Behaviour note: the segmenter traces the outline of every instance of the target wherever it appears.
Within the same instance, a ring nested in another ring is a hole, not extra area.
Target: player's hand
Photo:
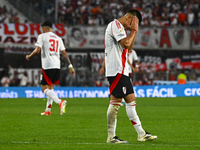
[[[26,60],[29,61],[30,59],[29,55],[26,55]]]
[[[132,67],[132,71],[136,73],[137,72],[139,72],[139,68],[137,67]]]
[[[74,68],[72,67],[68,69],[70,70],[69,71],[72,76],[75,74]]]
[[[103,75],[104,73],[104,67],[101,67],[99,71],[100,75]]]
[[[127,29],[131,31],[134,30],[138,31],[139,19],[135,16],[133,16],[132,19],[131,23],[129,25],[128,21],[125,22],[126,28],[127,26]]]
[[[135,72],[139,72],[139,68],[137,67],[135,67]]]

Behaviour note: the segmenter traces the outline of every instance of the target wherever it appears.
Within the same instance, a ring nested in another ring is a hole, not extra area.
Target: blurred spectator
[[[194,74],[193,72],[189,74],[189,81],[196,81],[196,77],[195,72]]]
[[[25,70],[21,64],[20,66],[17,70],[18,79],[17,84],[19,85],[25,71]]]
[[[153,16],[152,15],[152,11],[149,7],[145,9],[144,13],[141,14],[143,14],[142,17],[143,17],[142,20],[143,18],[142,25],[147,25],[148,27],[151,23],[151,21]]]
[[[177,77],[178,83],[179,84],[186,84],[187,80],[187,75],[185,74],[183,69],[181,69],[180,72]]]
[[[192,10],[190,9],[188,10],[187,19],[188,25],[192,26],[193,24],[194,26],[194,22],[195,16]]]
[[[14,81],[14,70],[11,65],[8,65],[8,70],[9,80],[11,83],[13,79]]]
[[[176,69],[173,65],[169,68],[171,68],[169,72],[169,81],[176,81],[177,79],[177,70]]]
[[[14,15],[13,19],[14,23],[19,23],[19,19],[17,11]]]
[[[94,85],[97,87],[101,87],[102,86],[102,82],[98,79],[94,82]]]
[[[91,8],[91,13],[95,16],[99,16],[97,15],[102,13],[102,11],[100,7],[99,3],[96,3],[92,9]]]
[[[94,15],[92,15],[89,17],[88,24],[89,25],[97,25],[98,24],[97,21],[98,21]]]
[[[187,24],[187,22],[186,17],[187,17],[183,9],[182,9],[180,13],[179,14],[179,19],[178,17],[179,21],[179,24],[183,26],[186,26]]]
[[[7,73],[4,73],[4,75],[1,80],[1,85],[4,87],[8,87],[9,85],[9,78]]]
[[[175,8],[172,8],[172,10],[169,16],[170,18],[170,25],[172,26],[176,26],[178,23],[178,14]]]
[[[72,76],[68,73],[65,78],[65,86],[74,86],[75,85],[75,81],[76,77],[74,76]]]
[[[0,12],[0,23],[4,23],[4,21],[6,18],[5,14],[1,11]]]
[[[163,7],[162,20],[163,23],[161,24],[164,26],[169,26],[170,14],[167,7]]]
[[[54,8],[52,5],[46,5],[46,14],[49,15],[53,15],[55,9]]]
[[[19,86],[25,86],[29,85],[29,80],[28,79],[27,72],[24,72],[22,75],[21,80]]]
[[[154,79],[154,70],[150,64],[145,71],[146,71],[146,76],[149,82],[150,81],[152,83]]]
[[[170,71],[169,74],[169,81],[176,81],[176,74],[172,71]]]
[[[106,77],[103,75],[104,77],[102,79],[102,86],[104,87],[108,87],[109,85],[109,83]]]
[[[195,70],[196,78],[196,80],[199,84],[200,82],[200,66],[199,68]]]
[[[28,20],[26,18],[24,21],[24,24],[27,24],[28,22]]]
[[[82,70],[79,70],[77,74],[77,80],[78,86],[84,86],[86,81],[85,76]]]

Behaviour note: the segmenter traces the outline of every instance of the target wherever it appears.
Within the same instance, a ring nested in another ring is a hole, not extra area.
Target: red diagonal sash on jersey
[[[115,79],[110,86],[109,91],[110,89],[110,95],[118,83],[121,77],[124,72],[126,60],[127,49],[124,49],[121,56],[122,60],[122,73],[120,74],[118,73]]]

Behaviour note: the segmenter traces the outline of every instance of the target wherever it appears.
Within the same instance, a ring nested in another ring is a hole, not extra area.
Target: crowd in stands
[[[13,9],[8,10],[6,6],[6,5],[1,6],[0,4],[0,23],[20,23],[20,19],[18,15],[18,12],[14,12]]]
[[[180,73],[184,74],[186,78],[186,83],[191,84],[196,83],[200,83],[200,68],[196,69],[177,69],[172,67],[170,70],[162,71],[156,71],[150,66],[144,70],[140,69],[138,73],[134,73],[133,76],[133,85],[153,85],[155,81],[160,81],[164,83],[169,82],[173,82],[178,83],[178,77]],[[66,69],[61,69],[60,78],[60,82],[59,86],[95,86],[99,87],[104,86],[109,86],[108,82],[105,76],[106,75],[100,75],[99,71],[97,70],[93,72],[89,71],[88,69],[82,70],[77,70],[76,75],[72,77]],[[18,68],[14,68],[10,65],[7,66],[7,67],[2,70],[0,70],[0,86],[4,87],[15,86],[39,86],[39,76],[37,76],[37,79],[34,77],[32,72],[32,76],[33,77],[29,76],[26,69],[21,64]],[[32,82],[30,79],[32,78]]]
[[[59,12],[59,18],[58,22],[69,25],[75,25],[79,24],[84,25],[105,25],[109,23],[113,19],[122,17],[126,11],[132,8],[138,9],[142,14],[143,18],[142,25],[145,26],[174,26],[178,25],[185,26],[196,26],[200,24],[200,1],[194,0],[60,0],[59,3],[58,14]]]
[[[126,11],[132,8],[138,9],[142,14],[143,20],[141,25],[146,26],[178,26],[176,25],[185,26],[200,26],[200,0],[58,0],[58,18],[57,23],[61,23],[67,25],[106,25],[115,18],[119,18],[124,15]],[[30,4],[35,11],[40,12],[42,11],[45,15],[49,15],[54,18],[56,9],[55,0],[42,1],[34,0],[22,0],[28,4]],[[0,6],[0,22],[15,23],[19,22],[18,14],[13,12],[12,10],[7,10],[6,6]]]
[[[177,84],[178,82],[180,73],[183,73],[186,77],[186,83],[191,84],[196,83],[200,83],[200,68],[196,69],[179,69],[172,67],[170,69],[163,71],[156,71],[151,68],[151,66],[150,66],[144,70],[142,70],[140,69],[139,73],[136,73],[135,76],[134,80],[133,85],[152,85],[156,83],[155,81],[159,81],[159,83],[161,83],[166,84],[168,81],[169,85],[171,83]]]
[[[17,86],[29,86],[32,84],[29,81],[28,75],[26,71],[21,64],[19,67],[19,68],[14,69],[11,65],[9,65],[1,71],[0,72],[0,84],[2,87]]]

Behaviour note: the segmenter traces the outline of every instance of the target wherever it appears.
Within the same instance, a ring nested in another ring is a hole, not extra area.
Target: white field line
[[[113,144],[111,143],[69,143],[65,142],[67,143],[61,142],[40,142],[34,141],[36,142],[22,141],[13,141],[9,142],[8,140],[8,142],[4,141],[0,141],[0,143],[7,144],[5,143],[20,144],[69,144],[84,145],[104,145]],[[177,145],[173,144],[150,144],[150,145],[155,146],[166,146],[171,147],[171,146],[175,147],[173,146],[184,147],[200,147],[200,145],[189,145],[181,144]],[[140,146],[138,145],[144,146],[145,144],[140,143],[136,144],[138,143],[134,144],[129,143],[127,144],[120,144],[125,146],[128,145],[135,145]],[[149,143],[147,144],[149,145]]]

